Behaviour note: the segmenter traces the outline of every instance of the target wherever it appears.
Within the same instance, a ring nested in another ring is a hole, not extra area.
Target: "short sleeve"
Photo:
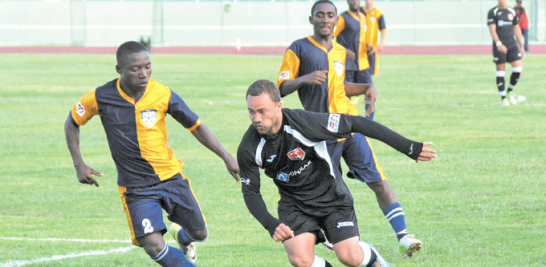
[[[288,48],[284,55],[283,60],[278,76],[277,85],[279,89],[281,89],[282,83],[287,80],[292,80],[297,77],[299,73],[300,61],[293,49]]]
[[[378,19],[378,27],[380,31],[386,30],[386,24],[383,13]]]
[[[514,26],[519,24],[520,20],[521,20],[519,16],[518,18],[517,14],[516,16],[514,16],[513,22],[512,22]]]
[[[75,104],[72,108],[72,117],[75,123],[81,126],[85,125],[94,115],[98,115],[98,110],[96,98],[95,94],[95,90],[92,90],[82,97],[79,102]]]
[[[345,26],[345,20],[343,16],[339,15],[338,18],[338,22],[335,28],[333,35],[334,37],[338,37],[340,33],[344,30]]]
[[[171,90],[171,95],[168,106],[167,113],[169,114],[176,120],[186,128],[190,130],[190,131],[194,130],[198,125],[199,127],[200,121],[198,115],[191,110],[186,104],[175,92]]]
[[[495,20],[494,15],[493,9],[491,9],[488,14],[487,23],[487,25],[496,24]]]

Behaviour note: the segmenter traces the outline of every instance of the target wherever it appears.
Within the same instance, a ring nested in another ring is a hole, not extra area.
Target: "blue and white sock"
[[[398,241],[399,240],[408,234],[405,218],[403,210],[399,202],[396,202],[387,207],[383,212],[385,216],[391,225],[397,236]]]
[[[159,264],[164,267],[197,267],[193,263],[186,259],[185,255],[181,250],[165,245],[164,249],[156,256],[151,258]]]

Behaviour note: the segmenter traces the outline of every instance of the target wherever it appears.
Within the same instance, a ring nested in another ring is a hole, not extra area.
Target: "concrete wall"
[[[93,46],[116,46],[127,40],[135,40],[142,36],[153,36],[153,46],[234,46],[239,39],[243,46],[285,46],[295,40],[306,36],[312,33],[312,28],[308,21],[312,2],[229,2],[147,1],[85,1],[33,2],[12,1],[0,1],[0,46],[74,45]],[[489,44],[491,39],[486,23],[487,11],[498,3],[494,0],[484,1],[376,1],[376,6],[384,12],[388,30],[387,45],[442,45],[465,44]],[[529,31],[536,34],[530,38],[542,42],[546,42],[546,0],[527,0],[526,7],[528,14],[538,27]],[[345,1],[335,2],[339,12],[346,10],[347,6]]]

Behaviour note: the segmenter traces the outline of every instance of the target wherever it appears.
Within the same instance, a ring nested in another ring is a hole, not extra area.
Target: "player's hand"
[[[99,183],[97,181],[93,176],[93,175],[101,177],[103,176],[103,174],[96,171],[92,168],[83,163],[80,165],[75,166],[77,173],[77,177],[79,182],[83,184],[96,185],[94,186],[99,187]]]
[[[327,76],[328,70],[320,70],[313,72],[304,76],[305,77],[303,81],[303,82],[307,84],[318,85],[322,84],[327,81]]]
[[[503,44],[499,46],[498,47],[498,51],[502,53],[506,54],[508,51],[507,47]]]
[[[365,103],[367,103],[367,101],[370,101],[370,104],[366,112],[366,117],[369,117],[374,111],[374,103],[376,102],[376,98],[377,92],[375,85],[372,84],[366,91],[365,98],[366,99],[362,102]]]
[[[381,52],[382,51],[384,46],[381,44],[379,44],[377,50],[379,52]]]
[[[228,156],[225,159],[224,161],[226,165],[226,167],[229,172],[233,177],[235,179],[237,183],[240,183],[240,171],[237,160],[230,154],[228,152]]]
[[[432,144],[432,142],[424,142],[423,144],[423,148],[417,160],[416,159],[417,164],[419,161],[430,161],[435,158],[437,157],[436,151],[432,149],[424,148],[427,146],[431,146]]]
[[[292,237],[294,237],[294,232],[290,229],[291,228],[283,223],[281,223],[276,229],[272,237],[276,242],[280,242],[287,238]]]
[[[352,50],[346,49],[347,55],[347,61],[354,61],[356,59],[356,55],[355,54]]]
[[[372,44],[366,43],[367,49],[368,56],[369,55],[371,55],[375,53],[375,49],[374,46],[370,45]]]
[[[522,44],[520,51],[522,60],[524,58],[525,54],[525,50],[523,46]]]

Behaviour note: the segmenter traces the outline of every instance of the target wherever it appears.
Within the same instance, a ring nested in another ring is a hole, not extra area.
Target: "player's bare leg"
[[[319,257],[314,254],[314,250],[315,242],[316,238],[314,234],[307,232],[298,235],[283,242],[284,247],[287,254],[290,262],[293,266],[302,267],[331,267],[332,265],[323,259]]]

